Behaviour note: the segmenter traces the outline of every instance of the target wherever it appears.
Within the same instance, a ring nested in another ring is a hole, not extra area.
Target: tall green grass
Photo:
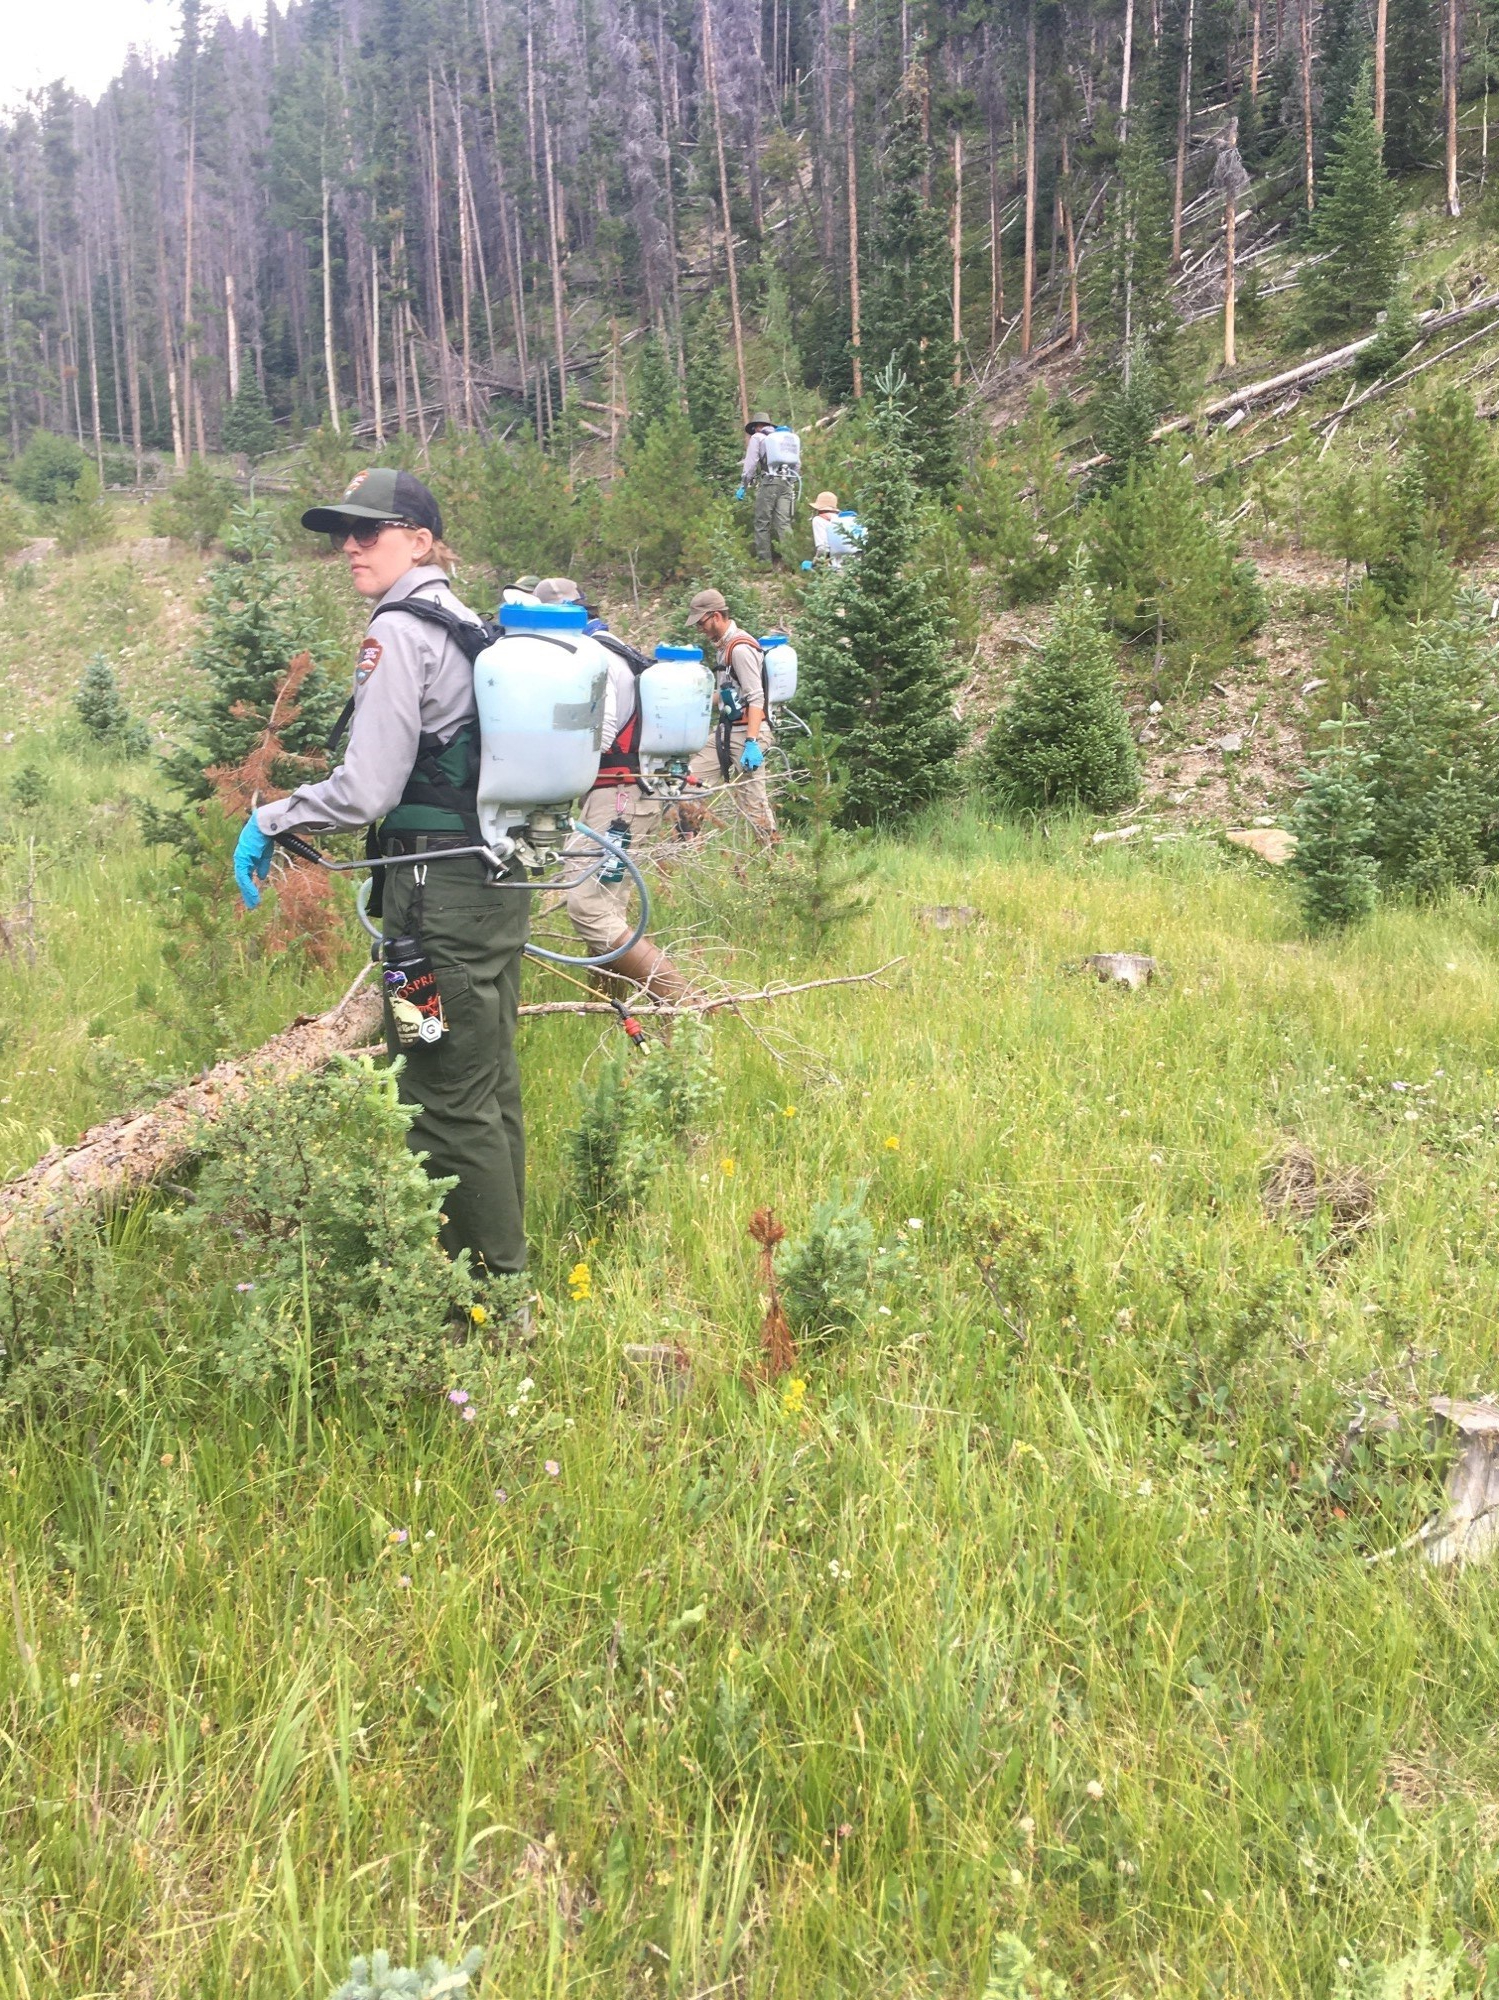
[[[377,1431],[356,1410],[225,1401],[209,1422],[184,1387],[205,1320],[183,1252],[142,1209],[114,1222],[117,1311],[97,1330],[113,1387],[78,1424],[45,1423],[0,1440],[0,1535],[17,1583],[0,1646],[0,1993],[321,1996],[357,1949],[489,1951],[486,1989],[507,1996],[980,1994],[993,1936],[1015,1931],[1080,1994],[1326,1995],[1343,1959],[1385,1956],[1453,1930],[1477,1956],[1499,1917],[1494,1719],[1499,1667],[1492,1580],[1366,1560],[1418,1525],[1434,1480],[1344,1476],[1338,1442],[1358,1400],[1493,1388],[1499,1151],[1490,905],[1387,913],[1350,941],[1308,945],[1283,887],[1202,841],[1102,855],[1064,827],[1046,842],[963,817],[877,851],[874,905],[805,976],[904,958],[884,987],[811,993],[715,1034],[727,1089],[720,1123],[667,1168],[637,1219],[594,1241],[578,1235],[558,1163],[577,1084],[602,1049],[597,1023],[556,1019],[523,1028],[540,1317],[530,1346],[474,1363],[475,1423],[444,1403]],[[907,1249],[918,1274],[856,1337],[804,1357],[805,1401],[747,1383],[763,1304],[746,1221],[768,1203],[797,1231],[820,1194],[861,1180],[885,1243]],[[77,861],[39,974],[54,1015],[10,1115],[14,1159],[86,1096],[65,1081],[70,1019],[108,1009],[151,950],[149,861]],[[1265,1168],[1292,1138],[1375,1185],[1374,1220],[1350,1245],[1266,1215]],[[752,981],[786,971],[770,869],[675,891],[677,915],[723,937],[727,970]],[[624,1362],[625,1343],[666,1337],[695,1357],[692,1395],[674,1406]],[[1137,995],[1101,987],[1077,961],[1108,948],[1153,952],[1162,975]],[[920,910],[966,902],[980,921],[935,931]],[[573,1304],[562,1273],[586,1260],[593,1297]]]

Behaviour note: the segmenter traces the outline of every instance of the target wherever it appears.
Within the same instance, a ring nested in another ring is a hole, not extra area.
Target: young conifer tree
[[[643,444],[651,426],[680,419],[681,404],[678,384],[659,336],[652,330],[643,340],[633,388],[632,407],[628,427],[629,440],[638,447]]]
[[[1350,731],[1358,726],[1345,718],[1321,726],[1330,736],[1326,747],[1317,754],[1291,821],[1298,843],[1291,862],[1304,915],[1312,929],[1342,928],[1366,918],[1374,908],[1379,870],[1371,851],[1375,825],[1369,779],[1373,760],[1351,740]]]
[[[906,388],[901,376],[886,368],[876,380],[876,436],[860,497],[867,538],[859,558],[818,578],[809,599],[802,651],[803,695],[810,713],[819,717],[848,773],[839,819],[843,825],[895,825],[953,787],[960,730],[950,705],[957,678],[951,658],[949,626],[918,559],[921,522],[909,418],[899,399]]]
[[[744,446],[739,417],[727,321],[716,297],[687,325],[685,349],[685,388],[689,426],[697,444],[699,472],[711,488],[731,491],[738,477]]]
[[[297,719],[280,735],[284,749],[296,758],[319,752],[340,704],[343,690],[332,669],[339,651],[305,590],[297,589],[280,557],[272,519],[268,509],[253,504],[238,510],[225,544],[229,558],[211,571],[201,633],[191,656],[194,692],[180,700],[174,712],[182,740],[163,757],[163,771],[176,791],[192,803],[210,798],[215,792],[207,768],[239,765],[262,738],[279,689],[294,655],[311,650],[319,666],[299,689]],[[306,774],[305,767],[287,773],[291,785]]]
[[[870,279],[860,343],[870,366],[892,367],[905,377],[904,401],[911,420],[911,443],[921,484],[938,491],[950,490],[958,478],[957,393],[953,385],[955,351],[952,338],[950,254],[946,218],[923,192],[923,181],[930,178],[931,148],[923,133],[919,94],[909,86],[899,94],[881,166],[882,190],[875,207]]]
[[[222,422],[221,441],[225,452],[242,455],[253,463],[273,451],[279,439],[273,416],[254,371],[247,369],[243,375],[238,393],[225,410]]]
[[[1369,76],[1365,73],[1333,138],[1308,236],[1308,257],[1301,270],[1302,319],[1307,334],[1314,338],[1332,337],[1371,326],[1393,295],[1401,264],[1396,194],[1384,168],[1381,137],[1373,121]]]
[[[1120,690],[1115,646],[1109,635],[1082,556],[1077,557],[1059,598],[1055,617],[1040,654],[1027,655],[1007,705],[996,722],[984,750],[982,766],[987,783],[1004,805],[1035,810],[1076,808],[1107,813],[1129,805],[1139,793],[1139,770],[1134,740]]]

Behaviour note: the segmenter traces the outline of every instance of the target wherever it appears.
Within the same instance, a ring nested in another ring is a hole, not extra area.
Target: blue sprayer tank
[[[773,705],[790,701],[795,696],[798,679],[798,654],[785,634],[773,634],[760,638],[759,643],[765,658],[766,691],[769,702]]]
[[[690,756],[706,747],[713,730],[714,682],[698,647],[657,645],[652,664],[639,675],[638,686],[640,721],[639,751],[643,759],[668,760]]]
[[[562,809],[588,792],[596,780],[600,755],[607,667],[600,647],[583,633],[587,615],[581,605],[503,604],[500,610],[501,638],[478,656],[473,674],[481,743],[477,806],[484,838],[490,842],[522,824],[540,808]]]

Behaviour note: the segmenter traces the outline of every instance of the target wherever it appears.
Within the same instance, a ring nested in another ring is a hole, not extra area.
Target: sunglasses
[[[388,527],[412,528],[413,524],[402,519],[392,518],[380,521],[351,520],[338,529],[329,531],[329,541],[334,553],[342,553],[351,538],[362,551],[371,548]]]

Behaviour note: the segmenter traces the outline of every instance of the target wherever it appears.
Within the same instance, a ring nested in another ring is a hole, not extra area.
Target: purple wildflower
[[[447,1395],[449,1402],[460,1407],[469,1401],[469,1392],[460,1388],[454,1388],[449,1391]]]

